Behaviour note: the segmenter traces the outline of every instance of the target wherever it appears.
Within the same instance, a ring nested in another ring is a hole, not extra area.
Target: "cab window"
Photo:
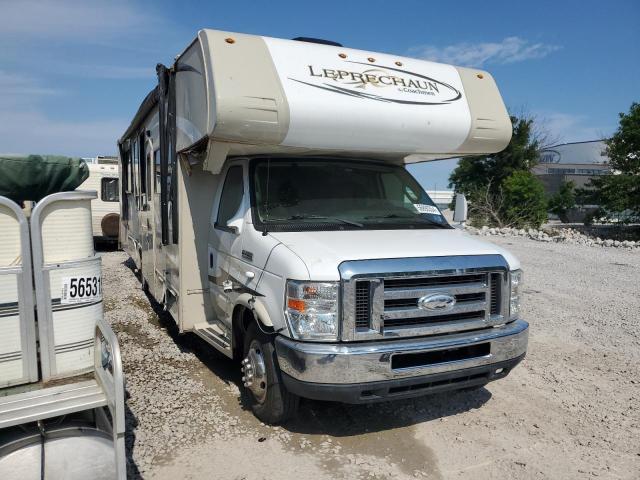
[[[228,223],[237,213],[241,205],[244,193],[243,176],[243,170],[241,166],[233,166],[228,171],[226,176],[220,201],[216,223],[216,227],[225,229]]]

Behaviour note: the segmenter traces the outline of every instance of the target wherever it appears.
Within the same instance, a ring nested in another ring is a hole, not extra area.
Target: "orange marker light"
[[[229,37],[225,39],[226,43],[232,44],[236,42],[235,41],[233,38]]]
[[[289,298],[287,304],[288,308],[299,311],[300,312],[304,312],[305,310],[306,304],[304,300]]]

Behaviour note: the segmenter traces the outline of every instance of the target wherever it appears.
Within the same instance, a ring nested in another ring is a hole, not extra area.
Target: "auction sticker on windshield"
[[[435,206],[423,204],[413,204],[416,209],[419,213],[424,213],[428,214],[441,215],[440,211]]]
[[[92,275],[94,276],[78,277],[64,277],[62,280],[62,291],[60,299],[61,303],[64,304],[88,302],[102,299],[101,279],[101,275]]]

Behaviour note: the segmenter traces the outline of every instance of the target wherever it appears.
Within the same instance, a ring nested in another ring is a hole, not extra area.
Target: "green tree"
[[[540,227],[547,217],[547,205],[543,184],[529,171],[522,170],[514,172],[508,177],[504,181],[502,186],[504,197],[503,217],[510,226],[520,228],[528,226]]]
[[[470,221],[475,225],[510,226],[521,227],[530,226],[539,227],[546,218],[546,203],[542,184],[530,171],[537,161],[541,147],[539,136],[535,131],[534,119],[524,116],[518,117],[512,116],[513,133],[509,145],[502,151],[495,154],[462,158],[449,179],[449,186],[455,188],[456,192],[464,193],[469,200],[469,209]]]
[[[567,211],[575,206],[577,201],[576,200],[575,183],[571,181],[563,182],[558,192],[550,197],[548,204],[548,211],[557,215],[564,221],[567,222],[566,215]]]
[[[604,216],[626,222],[636,221],[640,219],[640,104],[633,102],[628,113],[620,113],[619,127],[610,139],[605,141],[607,147],[606,151],[614,174],[599,177],[592,179],[588,186],[593,190],[584,192],[589,201],[601,207],[595,216]]]

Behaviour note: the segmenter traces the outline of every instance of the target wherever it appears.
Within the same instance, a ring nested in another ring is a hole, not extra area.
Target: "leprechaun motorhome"
[[[255,415],[267,423],[282,422],[295,413],[298,397],[360,403],[414,396],[452,389],[477,387],[505,376],[526,355],[528,324],[519,317],[521,268],[514,255],[451,227],[426,193],[404,167],[413,162],[501,151],[510,141],[511,124],[495,82],[487,72],[315,42],[308,39],[286,40],[203,29],[170,68],[158,65],[158,85],[143,101],[130,126],[119,141],[122,180],[120,241],[140,269],[143,285],[172,315],[181,332],[193,332],[227,356],[238,360]]]

